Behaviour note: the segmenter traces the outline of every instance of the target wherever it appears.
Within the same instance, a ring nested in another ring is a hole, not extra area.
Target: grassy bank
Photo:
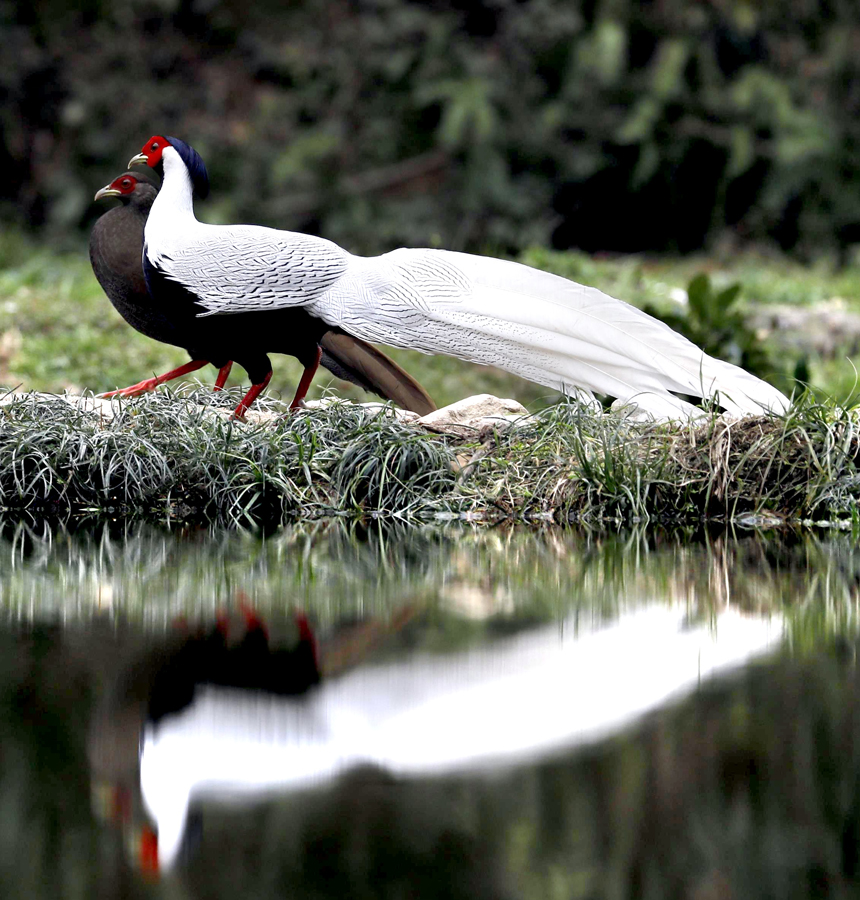
[[[695,426],[649,425],[589,412],[574,404],[560,404],[502,433],[487,430],[469,440],[431,434],[385,413],[377,416],[352,403],[249,424],[235,424],[224,416],[239,392],[217,396],[203,390],[184,396],[161,392],[116,406],[112,420],[75,409],[62,400],[25,396],[0,407],[0,506],[8,513],[53,518],[88,516],[98,520],[131,518],[269,526],[294,518],[316,518],[333,515],[394,517],[419,520],[461,515],[486,520],[586,522],[599,527],[647,521],[679,525],[711,520],[738,520],[753,514],[781,520],[834,519],[853,521],[860,484],[860,412],[829,405],[806,405],[784,418],[752,418],[736,422],[713,417]],[[266,399],[263,407],[272,412],[285,412],[280,402]]]

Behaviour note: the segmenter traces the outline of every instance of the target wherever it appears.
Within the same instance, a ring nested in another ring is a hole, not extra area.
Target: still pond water
[[[854,896],[860,880],[860,700],[856,659],[860,560],[856,536],[821,533],[626,534],[609,536],[554,530],[355,528],[337,523],[293,528],[270,535],[143,528],[60,532],[18,523],[0,533],[0,897],[683,898]]]

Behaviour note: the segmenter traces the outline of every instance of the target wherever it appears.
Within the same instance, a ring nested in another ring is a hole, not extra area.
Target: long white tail
[[[569,394],[591,397],[594,392],[607,394],[658,417],[674,418],[693,414],[696,408],[674,396],[673,392],[716,399],[728,411],[738,415],[785,410],[790,402],[779,390],[734,365],[710,357],[671,328],[634,307],[597,290],[518,263],[449,251],[400,249],[373,259],[354,259],[348,274],[320,306],[319,314],[329,320],[331,302],[337,309],[338,324],[362,339],[434,353],[445,353],[473,362],[501,367],[525,378]]]

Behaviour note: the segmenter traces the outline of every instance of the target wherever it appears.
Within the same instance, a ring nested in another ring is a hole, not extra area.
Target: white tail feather
[[[738,415],[785,410],[789,400],[777,389],[737,367],[711,357],[668,326],[636,308],[596,290],[517,263],[447,251],[425,250],[398,250],[380,257],[354,260],[345,279],[314,308],[326,321],[334,321],[358,337],[431,353],[444,353],[470,361],[504,368],[527,379],[572,394],[606,393],[661,418],[687,417],[696,409],[669,392],[674,392],[716,399],[727,410]]]

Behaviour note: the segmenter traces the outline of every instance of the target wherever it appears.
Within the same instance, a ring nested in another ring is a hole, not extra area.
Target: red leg
[[[269,635],[268,629],[263,619],[257,614],[244,592],[240,592],[239,609],[245,621],[246,628],[246,632],[251,632],[256,630],[260,630],[268,643]]]
[[[230,361],[220,368],[214,387],[213,391],[217,392],[223,389],[232,368],[234,362]]]
[[[138,840],[138,858],[137,862],[142,873],[146,876],[152,877],[159,875],[158,842],[157,834],[148,826],[144,826]]]
[[[295,621],[299,632],[299,640],[309,644],[312,652],[315,666],[319,671],[319,649],[315,634],[311,628],[304,612],[300,610],[294,614]]]
[[[267,386],[272,377],[272,372],[270,369],[263,381],[258,384],[253,385],[238,405],[233,414],[233,419],[240,419],[244,418],[245,413],[256,398]]]
[[[134,385],[121,389],[97,395],[101,398],[122,397],[133,397],[153,390],[161,384],[208,365],[208,360],[193,360],[160,376],[151,378]]]
[[[312,382],[314,376],[319,366],[322,353],[322,349],[318,346],[316,349],[316,355],[315,360],[312,365],[307,366],[304,371],[293,400],[290,406],[291,411],[300,408],[304,405],[304,400],[307,392]]]

